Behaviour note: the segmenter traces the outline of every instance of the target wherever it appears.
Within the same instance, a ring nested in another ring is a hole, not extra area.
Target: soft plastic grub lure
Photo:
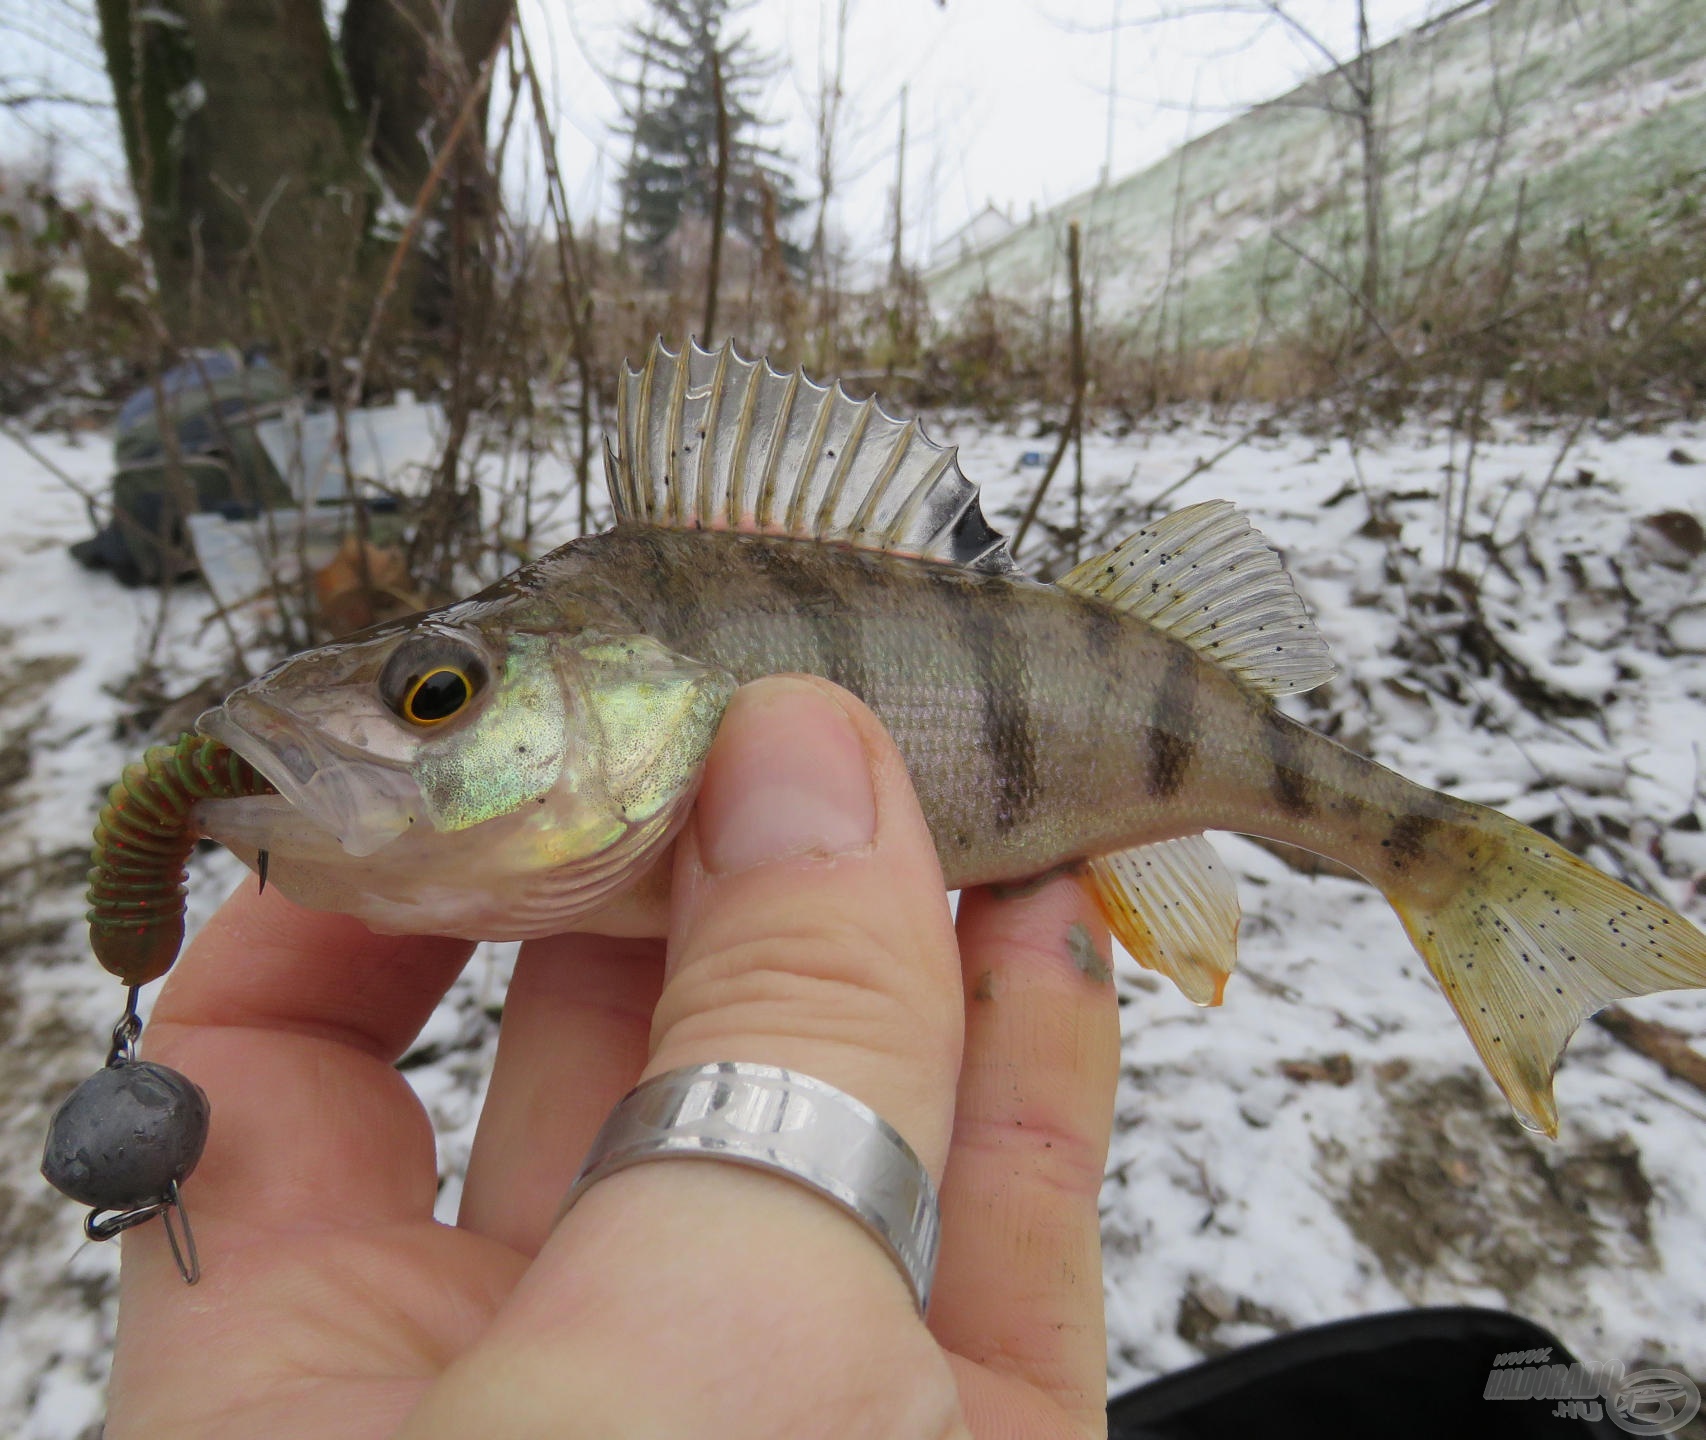
[[[197,837],[188,820],[197,801],[273,794],[276,789],[239,755],[217,741],[187,733],[174,742],[149,748],[140,760],[128,766],[110,792],[95,829],[87,913],[93,950],[101,965],[130,985],[142,985],[164,974],[175,961],[183,940],[186,863]]]
[[[140,1059],[136,1047],[143,1025],[137,1009],[139,987],[165,973],[176,959],[183,940],[188,857],[197,837],[190,815],[197,802],[277,793],[244,758],[217,741],[187,733],[171,744],[152,747],[122,772],[96,822],[88,894],[91,945],[101,964],[129,986],[124,1012],[114,1029],[105,1065],[68,1095],[49,1124],[41,1173],[61,1193],[91,1208],[83,1227],[89,1240],[106,1241],[156,1216],[161,1217],[181,1277],[193,1285],[201,1274],[199,1261],[180,1186],[196,1167],[207,1139],[210,1113],[207,1096],[192,1080],[169,1067]]]

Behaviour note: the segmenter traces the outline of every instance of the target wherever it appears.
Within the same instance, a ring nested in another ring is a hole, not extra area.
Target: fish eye
[[[429,631],[410,638],[392,654],[379,679],[379,695],[388,708],[411,726],[432,727],[448,721],[465,711],[486,684],[487,670],[478,648],[466,640],[449,633]]]
[[[442,666],[415,680],[403,698],[400,711],[403,718],[419,725],[434,725],[449,719],[461,711],[472,697],[472,686],[468,678],[461,670],[448,666]]]

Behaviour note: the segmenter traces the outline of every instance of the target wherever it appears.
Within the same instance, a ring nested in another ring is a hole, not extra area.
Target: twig
[[[1010,553],[1016,558],[1041,505],[1049,485],[1065,454],[1067,447],[1082,427],[1085,380],[1083,352],[1082,297],[1080,266],[1080,229],[1077,220],[1068,226],[1068,262],[1072,325],[1071,331],[1073,392],[1070,409],[1054,453],[1033,494],[1031,501],[1010,545]],[[1080,461],[1080,488],[1082,482]]]
[[[1638,1017],[1621,1006],[1612,1005],[1594,1015],[1594,1022],[1624,1045],[1656,1063],[1668,1076],[1706,1095],[1706,1058],[1691,1047],[1688,1036],[1671,1026]]]
[[[176,418],[171,411],[163,381],[161,359],[169,340],[162,334],[156,336],[157,350],[150,359],[148,379],[153,394],[156,425],[163,452],[163,471],[168,492],[177,509],[179,523],[187,529],[188,517],[196,508],[184,471]],[[170,600],[183,560],[182,550],[169,536],[173,509],[162,501],[154,539],[159,570],[157,577],[159,596],[155,619],[144,648],[142,663],[151,664],[163,636],[168,617]]]
[[[548,198],[556,228],[556,247],[571,345],[579,378],[577,412],[579,443],[575,464],[579,508],[578,521],[580,534],[586,533],[590,519],[591,409],[594,397],[593,365],[589,335],[594,310],[589,281],[579,250],[567,202],[567,193],[556,161],[557,147],[525,27],[517,24],[516,32],[542,143]]]
[[[25,452],[29,457],[52,475],[56,480],[81,498],[90,509],[91,520],[95,521],[95,512],[102,502],[99,496],[79,483],[41,451],[24,435],[8,422],[0,420],[0,433]]]
[[[1452,489],[1449,471],[1444,492],[1445,501],[1442,573],[1459,570],[1468,523],[1488,387],[1494,375],[1489,346],[1483,348],[1475,371],[1465,423],[1460,427],[1466,432],[1466,450],[1455,519],[1452,513]],[[1524,177],[1519,184],[1511,230],[1505,245],[1494,308],[1502,310],[1507,303],[1519,260],[1528,182]]]
[[[1318,272],[1352,301],[1368,323],[1392,351],[1394,356],[1401,360],[1403,355],[1395,340],[1369,304],[1365,296],[1352,287],[1326,265],[1277,230],[1273,238],[1281,245]]]
[[[1668,1104],[1697,1120],[1706,1122],[1706,1112],[1684,1103],[1665,1091],[1656,1086],[1648,1084],[1634,1077],[1629,1077],[1629,1082],[1656,1099]]]
[[[724,89],[720,55],[713,49],[710,56],[713,101],[716,108],[714,184],[710,222],[711,228],[702,343],[708,347],[714,346],[716,316],[721,265],[723,229],[728,174],[729,120]]]
[[[1070,413],[1067,420],[1063,423],[1055,449],[1033,495],[1030,503],[1009,547],[1009,551],[1015,559],[1033,521],[1046,491],[1065,454],[1074,430],[1074,415]]]
[[[1306,403],[1321,398],[1323,391],[1316,391],[1296,398],[1280,405],[1271,413],[1249,425],[1225,445],[1205,459],[1198,460],[1184,474],[1151,497],[1143,506],[1145,514],[1154,515],[1155,508],[1200,475],[1218,465],[1221,460],[1245,446],[1255,436],[1267,433],[1274,423],[1285,418]],[[1107,537],[1106,528],[1096,536],[1098,543]]]
[[[226,183],[221,177],[214,175],[211,180],[231,204],[242,213],[248,232],[248,238],[238,260],[236,270],[239,274],[245,264],[252,264],[262,301],[268,311],[272,333],[282,339],[290,335],[260,246],[264,231],[273,210],[290,185],[290,175],[280,175],[273,185],[257,211],[251,211],[243,192]]]
[[[1672,327],[1692,309],[1706,299],[1706,285],[1702,285],[1678,303],[1662,321],[1646,333],[1639,344],[1632,347],[1614,363],[1603,379],[1601,394],[1606,395],[1618,377],[1626,371],[1659,339],[1668,334]],[[1545,479],[1537,492],[1529,517],[1528,528],[1532,529],[1540,519],[1542,508],[1565,458],[1577,438],[1590,421],[1585,411],[1576,418]]]
[[[1075,222],[1069,229],[1068,244],[1069,273],[1071,282],[1071,375],[1075,421],[1072,427],[1075,460],[1073,562],[1076,567],[1080,560],[1084,528],[1084,467],[1083,444],[1085,400],[1087,381],[1082,296],[1080,231]]]
[[[1584,411],[1575,418],[1556,453],[1547,474],[1537,492],[1528,522],[1528,529],[1532,530],[1540,518],[1543,505],[1567,457],[1589,422],[1589,415]]]
[[[112,110],[114,102],[54,91],[34,91],[22,92],[14,91],[0,95],[0,109],[17,109],[39,104],[57,104],[92,110]]]
[[[1180,276],[1189,164],[1194,152],[1188,144],[1177,151],[1173,202],[1168,234],[1168,253],[1167,266],[1156,305],[1155,347],[1150,386],[1151,404],[1159,400],[1163,370],[1167,349],[1167,333],[1170,303],[1178,287],[1177,318],[1180,355],[1171,368],[1174,385],[1181,379],[1185,312],[1184,282]],[[1195,127],[1196,84],[1193,85],[1187,133]]]
[[[367,367],[386,307],[423,220],[428,206],[461,142],[463,134],[479,109],[480,102],[487,90],[496,60],[503,47],[500,41],[485,62],[474,84],[470,87],[452,126],[434,158],[433,164],[421,186],[403,233],[399,238],[372,304],[367,325],[358,348],[348,387],[349,405],[359,404]]]

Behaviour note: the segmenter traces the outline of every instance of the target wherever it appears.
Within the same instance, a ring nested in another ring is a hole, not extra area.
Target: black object
[[[43,1176],[65,1195],[98,1211],[124,1211],[157,1203],[192,1172],[201,1157],[209,1128],[209,1105],[204,1092],[184,1075],[163,1065],[140,1061],[104,1067],[78,1086],[56,1112],[50,1124],[42,1166]]]
[[[1329,1436],[1337,1440],[1495,1440],[1611,1440],[1624,1434],[1609,1421],[1556,1417],[1557,1401],[1485,1399],[1496,1356],[1515,1351],[1550,1350],[1549,1363],[1569,1366],[1576,1359],[1556,1337],[1530,1320],[1488,1308],[1450,1307],[1377,1314],[1297,1331],[1210,1360],[1136,1388],[1110,1400],[1107,1410],[1110,1440],[1288,1440]]]
[[[131,985],[122,1015],[114,1027],[104,1068],[76,1088],[52,1116],[45,1148],[41,1174],[63,1194],[92,1207],[83,1224],[90,1241],[107,1241],[156,1217],[161,1218],[178,1272],[187,1284],[196,1284],[201,1274],[197,1250],[180,1186],[199,1163],[209,1131],[210,1105],[204,1092],[180,1072],[136,1057],[143,1025],[138,1010],[139,986]]]

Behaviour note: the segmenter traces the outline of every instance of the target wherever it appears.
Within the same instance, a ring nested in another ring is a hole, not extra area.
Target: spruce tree
[[[630,33],[628,49],[640,77],[625,101],[624,129],[632,145],[621,179],[625,233],[639,249],[655,257],[686,216],[712,214],[717,153],[717,72],[719,68],[729,147],[724,216],[725,228],[763,246],[767,230],[804,207],[783,154],[763,138],[772,125],[759,111],[764,84],[778,72],[781,61],[758,50],[749,34],[733,22],[752,0],[651,0],[650,14]],[[798,258],[794,247],[783,244],[790,262]]]

